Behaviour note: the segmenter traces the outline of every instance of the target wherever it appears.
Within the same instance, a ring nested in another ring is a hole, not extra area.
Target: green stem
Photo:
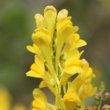
[[[100,100],[97,110],[101,110],[102,102],[102,100]]]
[[[101,110],[103,99],[103,94],[101,94],[101,98],[98,105],[97,110]]]

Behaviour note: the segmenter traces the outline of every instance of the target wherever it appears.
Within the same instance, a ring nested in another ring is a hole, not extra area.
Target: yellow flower
[[[51,35],[52,38],[53,36],[55,27],[56,21],[57,10],[52,6],[47,6],[44,10],[45,26],[49,31]]]
[[[32,64],[31,69],[31,70],[25,74],[28,76],[39,78],[43,78],[44,76],[44,71],[43,70],[45,69],[41,69],[39,66],[39,64],[38,66],[36,63]]]
[[[96,87],[93,87],[92,82],[92,80],[94,76],[92,69],[89,67],[89,65],[86,60],[82,60],[81,65],[82,69],[82,73],[77,76],[73,81],[68,83],[68,90],[66,91],[75,91],[77,94],[81,102],[83,103],[87,97],[88,98],[89,96],[93,96],[94,95],[96,91]]]
[[[29,46],[31,45],[27,46],[27,49],[31,52],[35,54],[35,63],[32,64],[30,69],[32,69],[26,73],[27,76],[39,78],[43,78],[44,76],[45,70],[44,63],[44,59],[42,55],[40,50],[39,49],[37,45],[33,44],[33,46]]]
[[[36,23],[36,27],[43,27],[44,25],[44,17],[40,14],[36,14],[35,17]]]
[[[82,84],[81,87],[80,87],[78,92],[80,92],[78,94],[82,102],[86,101],[84,100],[91,96],[93,96],[96,92],[96,88],[94,87],[93,86],[91,83],[84,83],[86,84]]]
[[[64,95],[63,99],[65,106],[66,110],[74,110],[76,107],[77,106],[81,103],[79,98],[77,94],[75,93],[77,92],[70,91],[68,92]]]
[[[42,110],[46,110],[46,107],[47,99],[44,93],[39,89],[35,89],[33,92],[34,100],[32,103],[33,108],[35,108],[37,110],[37,109]]]
[[[58,69],[59,59],[61,55],[61,51],[63,47],[65,42],[66,42],[66,39],[67,41],[72,34],[73,32],[74,34],[75,30],[73,26],[72,25],[72,21],[71,23],[70,17],[66,17],[66,18],[61,20],[57,22],[56,27],[56,39],[57,37],[56,44],[56,71],[58,71]]]
[[[84,102],[88,97],[93,95],[95,93],[96,89],[92,84],[92,80],[95,76],[91,68],[88,63],[85,59],[81,58],[81,56],[84,51],[80,51],[77,49],[88,44],[85,41],[81,39],[79,34],[78,33],[79,26],[74,26],[71,20],[73,18],[70,16],[68,16],[68,11],[65,9],[63,9],[57,13],[57,10],[52,6],[46,6],[44,10],[44,16],[40,14],[36,14],[35,17],[36,24],[36,28],[32,35],[33,46],[27,46],[27,49],[35,55],[35,59],[30,69],[31,70],[26,73],[26,75],[32,77],[41,78],[42,80],[39,85],[39,88],[43,88],[45,87],[49,88],[52,93],[54,94],[55,98],[55,106],[51,105],[53,104],[48,103],[47,99],[44,93],[39,89],[35,89],[33,93],[34,95],[34,100],[32,104],[33,106],[33,110],[57,110],[61,109],[66,110],[72,110],[76,108],[76,106],[80,106],[84,104]],[[84,110],[82,107],[80,110]],[[86,90],[89,89],[89,91]]]
[[[86,98],[87,98],[94,95],[96,91],[96,88],[94,87],[93,86],[91,83],[84,83],[80,85],[82,86],[77,87],[77,91],[76,88],[75,90],[74,83],[69,82],[68,87],[67,94],[66,92],[63,98],[64,103],[66,108],[66,110],[72,110],[76,108],[78,107],[76,106],[80,106],[81,107],[84,103]]]
[[[33,44],[32,46],[30,45],[29,45],[26,47],[28,51],[29,51],[40,56],[41,56],[41,53],[37,45]]]
[[[40,89],[36,88],[37,89],[34,89],[33,93],[34,99],[32,103],[33,110],[54,110],[55,107],[53,105],[49,104],[45,95]]]

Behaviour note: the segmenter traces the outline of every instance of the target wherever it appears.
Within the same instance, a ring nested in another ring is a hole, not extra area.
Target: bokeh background
[[[59,10],[63,8],[65,8],[69,10],[69,14],[70,16],[71,14],[74,25],[78,25],[80,28],[79,32],[81,36],[81,38],[85,39],[88,43],[87,47],[82,48],[86,51],[85,52],[83,56],[88,60],[90,64],[94,69],[94,71],[97,77],[96,81],[96,85],[98,85],[100,81],[104,81],[106,85],[106,91],[110,91],[110,0],[0,0],[0,86],[4,86],[9,92],[11,95],[11,106],[15,105],[17,103],[21,103],[27,107],[29,108],[32,100],[32,90],[36,87],[37,87],[39,81],[33,78],[29,78],[25,76],[26,71],[28,71],[30,67],[30,66],[33,62],[33,54],[29,53],[26,49],[25,46],[32,43],[31,39],[31,35],[33,31],[35,28],[35,24],[34,15],[37,13],[42,13],[43,15],[43,10],[46,5],[53,5]]]

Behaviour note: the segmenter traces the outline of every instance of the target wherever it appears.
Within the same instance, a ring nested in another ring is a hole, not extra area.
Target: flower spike
[[[96,87],[93,86],[92,81],[93,77],[95,76],[91,67],[90,67],[88,62],[83,58],[81,58],[81,56],[84,51],[79,51],[79,48],[88,44],[85,41],[81,39],[79,34],[78,33],[79,28],[78,26],[74,26],[71,20],[73,18],[70,16],[68,16],[68,10],[64,9],[63,9],[57,13],[57,10],[52,6],[46,6],[44,10],[44,17],[40,14],[36,14],[35,16],[36,24],[36,28],[32,35],[33,46],[27,46],[27,49],[35,55],[35,59],[30,69],[26,74],[26,75],[31,77],[40,78],[41,80],[40,85],[39,83],[39,88],[36,88],[33,92],[34,100],[32,103],[33,110],[85,110],[84,103],[84,102],[89,96],[93,96],[94,95],[96,91]],[[55,98],[55,104],[53,104],[49,103],[45,94],[41,89],[45,87],[47,88],[51,91]]]

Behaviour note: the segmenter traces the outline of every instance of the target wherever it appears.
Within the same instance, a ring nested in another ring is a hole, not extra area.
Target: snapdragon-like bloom
[[[87,44],[84,40],[81,39],[79,34],[78,33],[78,26],[74,26],[74,25],[71,20],[71,16],[68,16],[68,11],[65,9],[63,9],[57,13],[57,10],[52,6],[46,6],[44,10],[44,15],[38,14],[35,15],[36,24],[36,28],[32,35],[33,46],[30,45],[26,47],[30,52],[34,53],[35,57],[34,63],[32,64],[30,70],[25,74],[28,76],[32,77],[39,78],[42,80],[39,86],[39,88],[41,88],[48,87],[55,97],[55,105],[49,103],[44,93],[39,89],[35,89],[33,93],[34,99],[32,103],[33,110],[72,110],[76,109],[80,109],[76,107],[79,107],[83,110],[85,109],[80,107],[84,106],[84,102],[89,96],[93,96],[96,90],[96,89],[92,84],[92,80],[95,76],[92,70],[87,61],[83,58],[81,58],[83,51],[79,51],[78,49],[83,46]]]

